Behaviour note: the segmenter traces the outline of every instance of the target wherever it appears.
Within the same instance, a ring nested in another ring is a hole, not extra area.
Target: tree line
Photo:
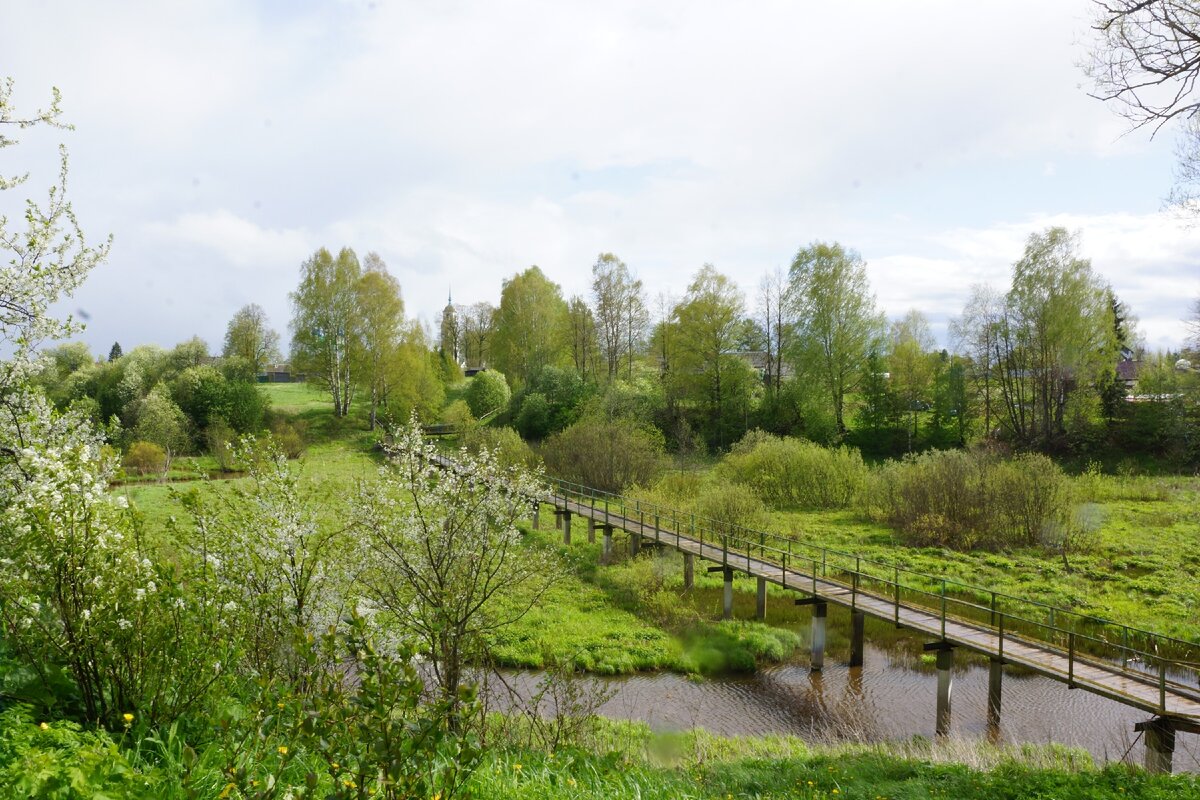
[[[463,367],[501,371],[513,389],[507,419],[528,438],[541,439],[592,411],[630,404],[621,397],[636,393],[639,420],[653,425],[673,448],[726,448],[752,428],[829,443],[847,442],[880,454],[897,454],[932,447],[960,446],[982,437],[1053,452],[1086,452],[1112,445],[1138,448],[1133,429],[1148,426],[1194,432],[1197,417],[1190,373],[1172,368],[1179,354],[1142,357],[1132,313],[1080,252],[1078,237],[1059,227],[1031,234],[1004,290],[979,284],[950,326],[950,347],[938,347],[926,316],[915,308],[890,323],[879,309],[861,255],[838,243],[815,242],[799,249],[787,270],[775,270],[762,277],[753,305],[735,281],[709,264],[699,269],[679,299],[665,293],[651,300],[635,274],[615,255],[603,252],[593,264],[591,294],[568,298],[536,265],[504,281],[498,304],[448,305],[441,316],[439,354]],[[1168,387],[1145,405],[1126,401],[1128,375],[1117,374],[1121,360],[1136,364],[1151,385]]]

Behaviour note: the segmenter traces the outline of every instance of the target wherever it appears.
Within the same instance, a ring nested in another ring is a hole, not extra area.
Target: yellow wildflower
[[[45,722],[41,722],[43,723],[40,723],[39,728],[44,731],[49,730],[50,728],[49,724]]]
[[[518,772],[522,770],[522,764],[518,763],[514,763],[513,766],[514,771],[518,771]]]
[[[277,748],[280,755],[287,755],[288,751],[288,747],[282,745]]]
[[[122,715],[124,721],[127,726],[131,724],[134,719],[134,715],[131,713],[126,713]]]

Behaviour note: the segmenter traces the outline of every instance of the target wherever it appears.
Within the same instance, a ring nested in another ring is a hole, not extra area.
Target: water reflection
[[[644,721],[656,730],[683,730],[699,727],[720,735],[793,734],[814,742],[905,740],[917,735],[932,736],[935,723],[935,675],[916,655],[896,646],[887,650],[867,644],[865,666],[851,668],[827,655],[824,672],[811,672],[803,655],[791,663],[766,668],[754,676],[696,680],[670,673],[584,679],[589,683],[612,694],[598,709],[603,716]],[[1059,743],[1085,748],[1100,762],[1120,760],[1123,756],[1140,763],[1143,754],[1141,741],[1135,742],[1134,724],[1147,718],[1145,713],[1037,675],[1004,672],[1001,720],[989,726],[987,710],[989,668],[985,659],[966,659],[960,652],[954,671],[952,733],[965,739],[987,739],[995,743]],[[1200,736],[1180,733],[1174,761],[1176,771],[1200,771]],[[533,672],[511,672],[505,676],[522,697],[533,693],[541,674]]]

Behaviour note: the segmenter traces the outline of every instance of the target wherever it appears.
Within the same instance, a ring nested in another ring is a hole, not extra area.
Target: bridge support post
[[[723,614],[723,619],[728,620],[732,619],[733,615],[733,570],[729,568],[724,568]]]
[[[987,709],[987,727],[994,729],[999,727],[1001,715],[1002,685],[1003,675],[1003,659],[996,657],[990,657]]]
[[[564,511],[563,516],[563,542],[566,546],[571,544],[571,522],[572,514],[568,511]]]
[[[757,577],[757,584],[756,620],[764,621],[766,617],[766,596],[767,584],[766,579],[762,577]]]
[[[556,506],[555,509],[555,526],[556,530],[562,530],[563,524],[563,515],[564,511]]]
[[[596,539],[595,531],[602,524],[593,519],[588,522],[588,544],[595,543]]]
[[[862,667],[864,662],[864,642],[865,612],[856,610],[851,612],[851,649],[849,667]]]
[[[611,558],[612,553],[613,533],[613,527],[606,524],[603,528],[602,537],[603,539],[602,554],[603,559],[607,561]]]
[[[631,557],[636,557],[640,553],[641,547],[641,533],[630,532],[629,537],[629,549]]]
[[[683,581],[685,590],[693,588],[694,584],[694,555],[691,553],[683,553],[684,563],[684,572]]]
[[[954,661],[953,648],[943,642],[932,646],[932,649],[936,649],[937,689],[935,733],[937,737],[946,737],[950,734],[952,692],[953,684],[952,670]],[[931,648],[930,644],[926,646],[927,650]]]
[[[1143,732],[1145,740],[1145,757],[1144,766],[1148,773],[1170,773],[1172,769],[1173,753],[1176,741],[1176,725],[1171,719],[1159,717],[1152,720],[1135,725],[1135,730]]]
[[[810,667],[811,671],[819,672],[823,670],[824,652],[825,648],[826,632],[827,604],[819,601],[813,603],[811,639],[811,654]]]

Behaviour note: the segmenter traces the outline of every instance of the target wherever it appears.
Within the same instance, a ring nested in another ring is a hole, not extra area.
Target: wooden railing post
[[[941,595],[941,635],[943,640],[945,639],[946,627],[946,579],[942,578]]]
[[[1075,648],[1075,632],[1068,632],[1068,688],[1074,688],[1074,670]]]
[[[900,622],[900,597],[899,568],[894,566],[894,605],[895,623],[899,628]]]

